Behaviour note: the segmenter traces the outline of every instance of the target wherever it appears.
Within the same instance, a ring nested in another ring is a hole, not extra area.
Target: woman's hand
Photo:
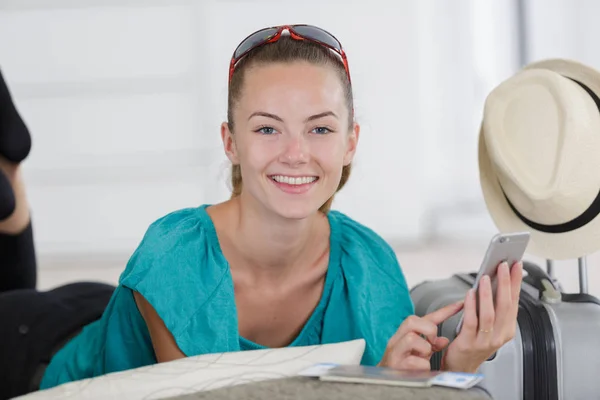
[[[378,366],[387,367],[402,370],[430,370],[430,358],[432,354],[445,348],[450,341],[444,337],[438,337],[438,324],[459,312],[463,306],[463,301],[461,301],[442,308],[424,316],[420,317],[414,315],[407,317],[401,325],[396,333],[389,341],[383,357]]]
[[[488,276],[484,276],[479,285],[479,318],[477,315],[475,293],[474,288],[469,291],[465,300],[463,325],[459,334],[452,342],[448,348],[442,360],[442,370],[475,373],[481,364],[502,346],[514,337],[516,329],[519,300],[522,278],[522,263],[517,263],[509,270],[507,263],[503,263],[498,267],[497,278],[496,307],[494,307],[491,284]]]

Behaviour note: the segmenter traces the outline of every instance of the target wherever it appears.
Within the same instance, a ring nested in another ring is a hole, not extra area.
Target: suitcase
[[[524,274],[518,314],[518,327],[514,338],[483,363],[479,370],[484,376],[482,385],[495,400],[583,400],[600,399],[600,301],[587,293],[587,279],[584,259],[580,259],[580,293],[571,294],[563,293],[561,287],[547,272],[531,262],[523,261]],[[454,275],[447,279],[421,282],[410,291],[417,316],[423,316],[444,306],[463,299],[475,280],[476,273]],[[462,312],[447,320],[438,327],[440,335],[453,339]],[[439,369],[443,353],[439,352],[431,357],[431,369]]]

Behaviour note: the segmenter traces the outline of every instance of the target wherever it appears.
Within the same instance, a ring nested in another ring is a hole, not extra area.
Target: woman
[[[374,232],[341,213],[329,210],[335,193],[343,187],[349,176],[361,129],[354,120],[352,90],[347,59],[338,40],[320,28],[305,25],[264,29],[247,37],[234,52],[229,75],[228,120],[220,126],[224,150],[232,165],[232,198],[222,203],[175,211],[152,224],[130,260],[101,317],[84,328],[54,355],[41,381],[41,389],[75,380],[199,354],[287,346],[302,346],[364,338],[367,344],[362,363],[404,369],[430,369],[430,355],[448,346],[448,339],[437,336],[437,325],[464,308],[461,301],[421,318],[415,317],[409,291],[393,250]],[[515,334],[521,267],[511,269],[501,268],[495,309],[491,296],[491,284],[485,279],[479,288],[480,308],[477,316],[474,293],[470,292],[464,303],[465,319],[461,333],[448,347],[442,367],[447,370],[472,372]],[[17,193],[18,205],[25,199]]]

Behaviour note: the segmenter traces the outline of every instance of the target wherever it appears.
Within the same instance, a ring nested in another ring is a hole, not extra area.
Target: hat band
[[[521,221],[530,227],[538,231],[548,233],[564,233],[572,231],[582,227],[594,220],[600,213],[600,191],[589,207],[581,214],[575,218],[567,222],[559,224],[551,225],[540,224],[530,220],[521,214],[511,202],[506,195],[499,181],[500,187],[505,198],[512,210]],[[566,77],[579,85],[591,96],[600,112],[600,98],[584,84],[574,79]]]

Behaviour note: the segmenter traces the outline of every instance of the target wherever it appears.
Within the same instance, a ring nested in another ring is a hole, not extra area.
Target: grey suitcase
[[[559,284],[545,271],[536,265],[525,261],[524,266],[525,274],[521,292],[518,317],[518,327],[515,337],[501,348],[481,366],[479,372],[485,376],[482,385],[495,400],[585,400],[600,399],[600,300],[586,293],[567,294],[562,292]],[[411,290],[411,297],[415,306],[416,315],[422,316],[463,298],[472,285],[476,274],[456,274],[448,279],[422,282]],[[453,340],[460,313],[439,325],[439,334]],[[439,369],[443,353],[439,352],[431,358],[432,369]],[[583,275],[580,263],[580,280],[588,278]]]

